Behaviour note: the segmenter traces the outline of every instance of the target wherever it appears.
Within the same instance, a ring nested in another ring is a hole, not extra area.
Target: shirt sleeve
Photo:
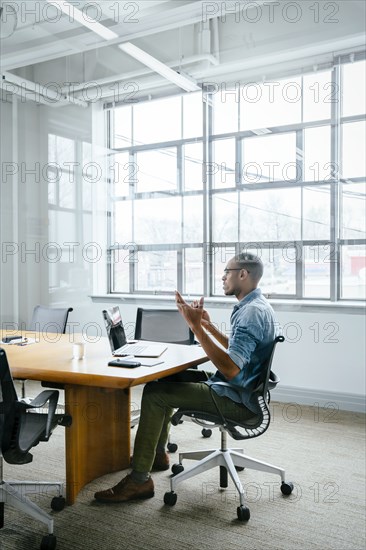
[[[228,354],[237,366],[241,369],[248,363],[250,362],[252,354],[256,348],[258,343],[263,340],[264,332],[264,322],[262,313],[259,308],[253,306],[249,306],[243,311],[233,329],[233,332],[229,339]]]

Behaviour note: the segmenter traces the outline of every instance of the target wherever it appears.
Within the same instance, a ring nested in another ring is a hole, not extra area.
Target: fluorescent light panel
[[[130,42],[126,42],[117,46],[123,51],[150,68],[186,91],[190,92],[202,90],[195,82],[184,76],[178,73],[146,52],[134,45]]]

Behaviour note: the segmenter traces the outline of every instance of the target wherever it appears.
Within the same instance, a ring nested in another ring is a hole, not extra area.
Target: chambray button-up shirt
[[[258,413],[258,404],[253,395],[253,391],[258,384],[262,370],[262,365],[268,354],[268,345],[280,332],[278,323],[276,322],[273,309],[262,294],[261,290],[257,288],[251,292],[235,305],[232,312],[230,321],[231,325],[231,333],[227,352],[235,364],[239,367],[240,371],[234,378],[229,381],[218,371],[205,383],[210,385],[223,380],[229,383],[230,387],[214,385],[213,389],[218,395],[227,397],[238,403],[242,403],[254,413]],[[240,387],[240,394],[236,391],[236,387]]]

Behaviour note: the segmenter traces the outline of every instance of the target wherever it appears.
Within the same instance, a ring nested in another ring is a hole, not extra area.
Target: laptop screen
[[[112,352],[125,345],[127,341],[123,325],[119,307],[117,305],[102,311],[105,323],[107,335],[109,340]]]

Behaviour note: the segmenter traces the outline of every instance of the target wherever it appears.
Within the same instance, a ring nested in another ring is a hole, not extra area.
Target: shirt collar
[[[234,311],[235,311],[240,308],[254,300],[256,298],[260,297],[262,294],[260,288],[256,288],[248,294],[234,306]]]

